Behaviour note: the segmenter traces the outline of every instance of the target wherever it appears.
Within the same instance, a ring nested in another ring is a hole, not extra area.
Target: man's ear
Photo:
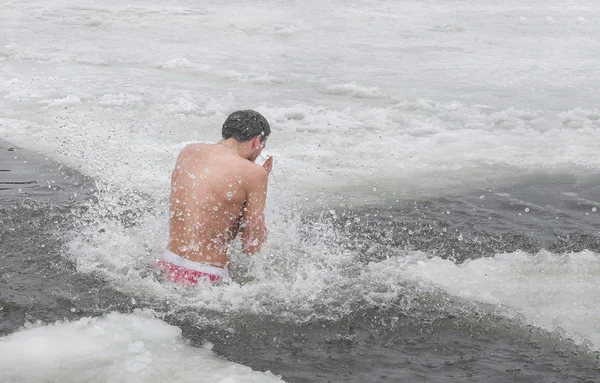
[[[261,143],[261,135],[257,136],[252,140],[252,149],[256,149],[260,147]]]

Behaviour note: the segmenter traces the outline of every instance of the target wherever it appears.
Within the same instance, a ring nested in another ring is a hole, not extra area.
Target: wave
[[[130,296],[142,296],[161,302],[170,301],[168,312],[176,317],[198,313],[194,320],[201,324],[222,324],[238,315],[263,315],[297,323],[315,320],[338,320],[360,308],[396,306],[402,314],[412,318],[432,320],[450,315],[472,317],[489,312],[571,338],[600,351],[598,308],[600,291],[596,282],[600,274],[600,254],[589,250],[559,253],[542,250],[535,253],[517,251],[482,257],[475,256],[442,258],[427,251],[408,250],[379,238],[371,239],[343,230],[329,218],[335,211],[320,217],[309,218],[291,205],[275,214],[272,210],[267,214],[271,227],[269,242],[261,255],[245,257],[237,246],[233,248],[233,280],[223,285],[202,284],[195,288],[184,288],[161,280],[151,267],[164,248],[167,234],[166,201],[150,201],[138,195],[126,193],[118,199],[112,189],[108,198],[95,201],[81,214],[80,223],[69,241],[68,253],[79,272],[100,275],[116,289]],[[361,217],[376,222],[377,217]]]

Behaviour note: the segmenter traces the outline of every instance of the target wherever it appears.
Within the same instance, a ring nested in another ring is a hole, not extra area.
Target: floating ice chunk
[[[133,361],[130,361],[126,363],[124,370],[129,373],[134,374],[136,374],[140,372],[146,368],[147,366],[146,364]]]
[[[51,106],[59,106],[72,105],[81,104],[81,100],[79,97],[72,95],[68,95],[63,98],[56,99],[44,100],[39,101],[39,104]]]
[[[453,32],[464,32],[465,28],[462,26],[454,24],[438,24],[440,25],[436,25],[432,28],[429,30],[436,32],[446,32],[444,33]]]
[[[596,128],[600,127],[600,112],[596,109],[591,109],[575,108],[575,109],[560,113],[559,117],[562,121],[562,125],[566,127],[577,129],[584,128]]]
[[[304,24],[304,22],[300,20],[299,22],[292,24],[287,23],[287,24],[276,25],[270,30],[275,34],[279,36],[286,37],[292,36],[302,32],[313,30],[313,26],[309,24]]]
[[[275,29],[275,33],[278,35],[286,37],[293,35],[295,33],[295,29],[294,29],[290,27],[276,27]]]
[[[205,381],[265,382],[281,382],[280,378],[268,372],[264,373],[255,371],[248,367],[227,361],[214,355],[210,343],[200,348],[193,347],[181,337],[181,330],[153,317],[146,312],[137,311],[133,314],[110,313],[99,318],[83,318],[74,322],[59,322],[45,326],[38,324],[28,325],[24,329],[0,338],[0,380],[14,382],[29,382],[52,381],[69,383],[82,382],[160,382],[164,381],[191,382]]]
[[[211,99],[206,105],[202,113],[202,114],[207,115],[216,115],[216,114],[232,112],[235,108],[235,98],[230,91],[227,96],[222,98],[219,100]]]
[[[129,345],[128,350],[129,352],[134,353],[140,353],[144,348],[144,344],[142,341],[138,341]]]
[[[162,65],[163,68],[168,69],[190,68],[192,68],[196,65],[190,61],[186,59],[182,58],[175,58],[170,60],[169,60]]]
[[[242,74],[236,71],[232,70],[223,70],[223,71],[216,72],[218,73],[216,74],[225,79],[234,80],[240,79],[244,76]]]
[[[142,97],[133,94],[125,93],[120,93],[118,94],[108,94],[101,96],[98,100],[98,104],[102,106],[109,107],[140,107],[144,106],[144,102]]]
[[[261,74],[263,75],[250,75],[247,81],[253,84],[262,85],[278,84],[283,83],[283,80],[277,77],[266,74]]]
[[[86,25],[92,27],[98,27],[105,23],[105,19],[98,16],[98,15],[94,15],[96,16],[92,16],[87,22]]]
[[[211,71],[212,67],[208,65],[194,63],[184,58],[174,58],[169,60],[162,64],[162,69],[190,69],[199,72],[206,72]]]
[[[12,45],[8,44],[3,47],[3,49],[0,49],[0,59],[4,60],[7,58],[11,56],[15,53],[14,48],[16,48]]]
[[[284,82],[281,78],[267,74],[247,73],[243,74],[233,70],[225,70],[217,72],[217,73],[221,78],[234,81],[240,81],[254,84],[258,85],[262,85],[279,84]]]
[[[522,16],[519,19],[519,23],[522,24],[527,24],[528,20],[526,17]]]
[[[331,94],[340,95],[348,95],[357,98],[380,98],[385,97],[383,93],[380,88],[366,86],[354,83],[348,83],[344,84],[334,85],[327,87],[326,92]]]
[[[304,110],[298,109],[292,108],[294,109],[289,109],[283,112],[283,115],[286,119],[291,120],[301,120],[305,118],[306,114]]]
[[[172,99],[170,104],[167,108],[167,112],[178,114],[192,114],[198,112],[200,108],[194,101],[188,98],[181,97],[183,98],[178,98]]]

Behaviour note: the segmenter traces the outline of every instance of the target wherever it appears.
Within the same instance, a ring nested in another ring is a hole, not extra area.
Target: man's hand
[[[267,172],[267,174],[271,174],[270,173],[272,169],[273,163],[273,158],[274,157],[270,156],[269,157],[265,162],[263,165],[263,167]]]

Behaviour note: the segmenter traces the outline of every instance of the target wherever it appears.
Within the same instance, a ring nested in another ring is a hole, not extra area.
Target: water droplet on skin
[[[529,212],[530,210],[527,206],[524,210],[525,212]]]
[[[214,211],[218,211],[219,207],[218,206],[214,206],[213,209]]]
[[[206,168],[204,168],[204,172],[208,174],[209,172],[210,171]]]
[[[443,232],[447,232],[447,228],[443,228],[442,230]]]
[[[238,184],[241,184],[243,182],[241,181],[243,180],[239,179],[237,180]]]
[[[230,197],[232,197],[233,193],[231,192],[227,192],[227,196]]]
[[[458,239],[459,241],[463,241],[463,237],[462,234],[459,234]]]
[[[228,184],[228,185],[231,189],[232,185],[232,184]]]
[[[592,209],[592,212],[596,212],[597,210],[597,208],[596,207],[592,207],[591,211]]]

